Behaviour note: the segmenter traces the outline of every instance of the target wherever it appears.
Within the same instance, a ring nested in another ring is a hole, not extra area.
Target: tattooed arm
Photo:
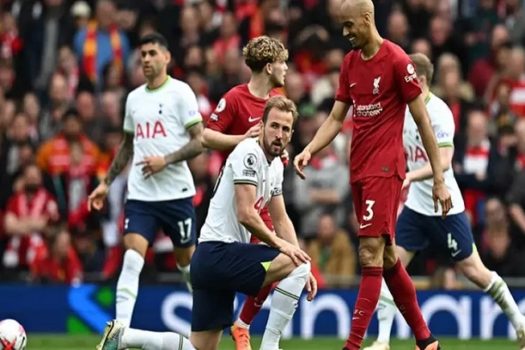
[[[109,186],[113,181],[122,171],[126,166],[132,157],[133,153],[133,133],[124,132],[124,135],[118,151],[111,165],[107,175],[103,182]]]
[[[203,125],[201,121],[188,128],[191,139],[190,141],[178,150],[172,153],[170,153],[164,156],[150,156],[146,157],[141,161],[135,164],[142,166],[141,170],[144,177],[146,179],[155,174],[163,170],[167,165],[190,159],[196,156],[202,152],[204,148],[202,142]]]
[[[164,158],[167,164],[177,163],[181,161],[188,160],[198,155],[202,152],[204,148],[202,143],[203,127],[202,122],[198,122],[187,130],[191,138],[189,142],[178,150],[172,153],[165,155]]]

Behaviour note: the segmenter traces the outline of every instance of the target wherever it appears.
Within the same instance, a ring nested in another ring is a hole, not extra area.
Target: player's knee
[[[359,261],[362,266],[383,266],[383,255],[380,246],[373,244],[360,244],[358,252],[359,257]]]
[[[383,257],[383,267],[387,270],[395,266],[396,262],[397,264],[398,257],[394,254],[388,253],[390,254],[385,253]]]
[[[300,265],[295,268],[289,275],[289,276],[293,276],[298,278],[302,280],[303,279],[306,281],[310,273],[311,269],[311,264],[308,262]]]

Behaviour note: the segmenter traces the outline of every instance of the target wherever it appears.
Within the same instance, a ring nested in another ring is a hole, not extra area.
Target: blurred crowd
[[[122,136],[123,107],[127,93],[144,82],[136,46],[139,37],[156,30],[168,38],[172,57],[170,75],[188,82],[197,96],[201,114],[208,117],[226,90],[249,79],[249,71],[242,59],[241,48],[251,38],[264,34],[280,38],[291,52],[284,91],[298,106],[300,116],[289,151],[292,157],[303,148],[329,113],[338,83],[339,67],[349,47],[337,18],[340,0],[79,0],[3,0],[0,4],[0,268],[1,280],[77,283],[86,280],[112,280],[118,272],[121,261],[122,208],[126,190],[126,171],[114,181],[105,210],[92,214],[86,210],[86,197],[107,171]],[[421,52],[430,57],[436,68],[432,91],[446,101],[453,113],[456,127],[454,169],[465,199],[478,249],[487,266],[504,276],[525,277],[525,221],[525,6],[523,0],[376,0],[376,22],[381,34],[410,52]],[[355,247],[357,223],[351,203],[348,168],[348,149],[353,131],[350,117],[335,142],[313,158],[305,181],[298,180],[290,166],[285,171],[285,201],[305,248],[314,260],[322,286],[345,286],[353,282],[358,270]],[[221,165],[221,156],[207,151],[189,162],[198,191],[194,199],[200,227],[204,220],[213,185]],[[176,271],[170,241],[161,233],[148,255],[145,277],[157,282],[161,273]],[[426,276],[441,271],[435,280],[454,272],[432,247],[411,266],[411,272]]]

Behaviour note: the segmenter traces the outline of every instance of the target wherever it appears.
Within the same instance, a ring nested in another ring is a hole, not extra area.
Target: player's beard
[[[277,157],[281,155],[283,151],[284,148],[282,142],[275,141],[269,142],[268,143],[265,139],[265,145],[266,151],[269,155],[273,157]]]

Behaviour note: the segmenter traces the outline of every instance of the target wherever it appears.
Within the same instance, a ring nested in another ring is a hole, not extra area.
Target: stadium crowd
[[[140,36],[157,30],[168,39],[173,58],[169,74],[188,83],[197,95],[200,111],[205,119],[212,113],[224,92],[249,78],[249,71],[242,61],[241,48],[251,38],[264,34],[280,38],[291,52],[284,93],[297,104],[300,115],[289,151],[291,158],[307,144],[332,107],[340,66],[350,44],[343,38],[337,16],[339,0],[124,0],[120,1],[6,0],[0,3],[0,223],[0,280],[77,283],[83,280],[110,280],[116,278],[122,258],[121,242],[126,175],[119,176],[112,185],[105,212],[87,212],[86,198],[106,172],[122,136],[123,107],[127,93],[144,82],[136,46]],[[406,0],[402,1],[376,0],[376,23],[382,35],[410,52],[421,52],[430,57],[435,67],[432,92],[444,99],[452,110],[456,129],[454,168],[474,231],[478,250],[487,267],[506,277],[525,277],[525,256],[519,252],[525,247],[525,1],[515,0]],[[285,170],[284,196],[290,216],[316,266],[321,286],[349,286],[358,272],[355,248],[358,224],[351,204],[348,174],[348,150],[352,133],[352,120],[348,117],[343,131],[333,143],[313,158],[304,182],[295,175],[290,165]],[[194,198],[199,226],[204,222],[214,183],[223,162],[219,153],[207,151],[189,162],[198,192]],[[159,272],[176,272],[170,239],[160,234],[147,258],[146,277],[159,282]],[[437,270],[444,281],[451,271],[431,247],[411,265],[411,273],[431,275]]]

